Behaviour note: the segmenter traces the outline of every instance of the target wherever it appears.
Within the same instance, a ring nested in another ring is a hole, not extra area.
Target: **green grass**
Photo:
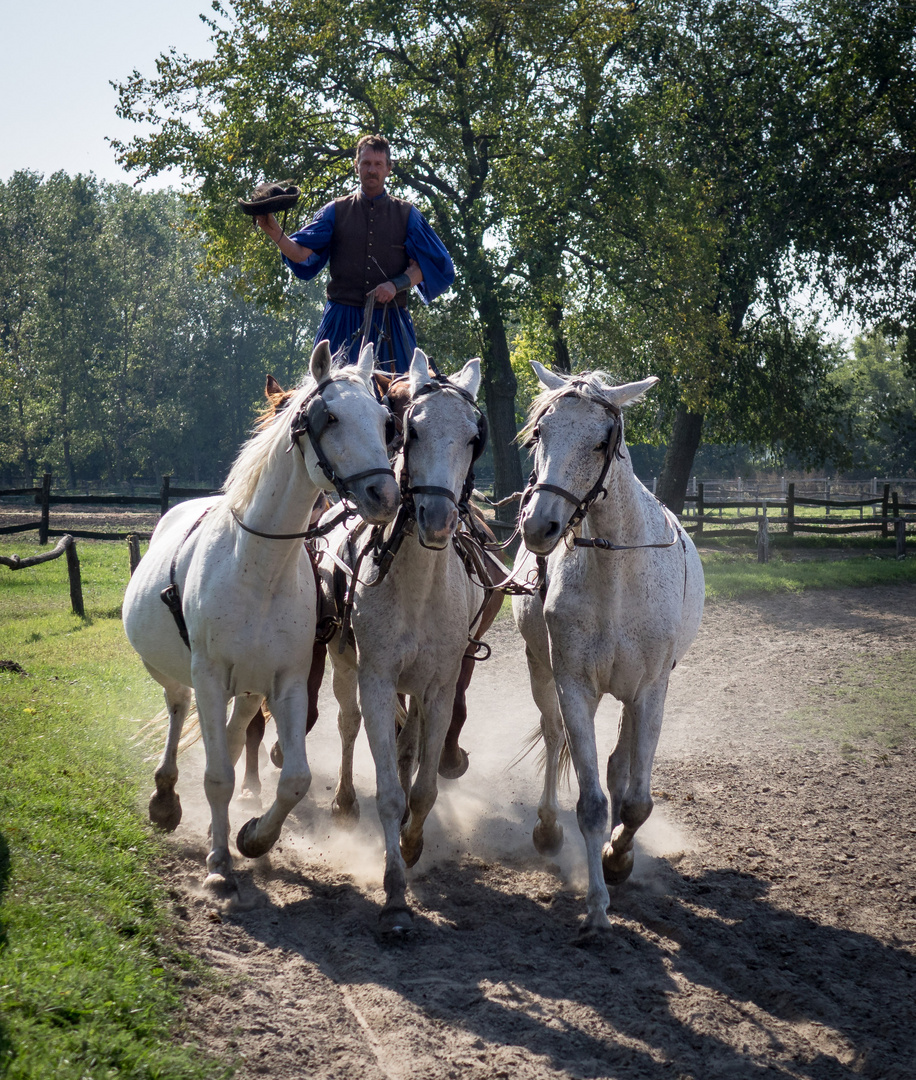
[[[4,765],[0,804],[0,1076],[7,1080],[79,1080],[111,1077],[180,1080],[228,1075],[228,1070],[182,1039],[182,979],[195,964],[173,944],[168,900],[155,872],[162,845],[146,823],[141,792],[149,786],[149,767],[130,743],[137,726],[130,719],[153,715],[161,697],[124,638],[118,613],[128,576],[127,545],[78,542],[87,619],[71,615],[65,559],[15,572],[0,566],[0,659],[16,662],[28,674],[0,671],[0,721]],[[0,554],[35,554],[35,543],[20,538],[0,542]]]
[[[916,740],[916,714],[913,709],[916,698],[916,651],[907,650],[880,657],[863,657],[859,660],[844,664],[833,676],[830,687],[818,687],[815,700],[791,717],[819,736],[828,738],[839,743],[844,753],[851,756],[859,753],[863,744],[874,744],[891,749],[911,744]]]
[[[743,596],[765,593],[797,593],[807,589],[906,584],[916,584],[916,556],[911,554],[907,559],[899,561],[892,556],[856,556],[840,559],[789,560],[778,554],[773,555],[767,564],[758,564],[756,553],[732,549],[705,552],[702,557],[706,582],[707,601],[738,599]]]

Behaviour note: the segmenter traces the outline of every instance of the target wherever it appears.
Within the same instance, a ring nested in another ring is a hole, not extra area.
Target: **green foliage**
[[[0,1074],[9,1080],[79,1080],[114,1076],[147,1080],[227,1076],[229,1071],[190,1042],[182,1046],[182,981],[193,961],[181,953],[169,929],[168,902],[154,866],[162,848],[142,816],[139,799],[148,767],[130,741],[136,729],[130,718],[150,716],[158,708],[158,695],[126,641],[117,615],[128,574],[126,552],[118,545],[81,543],[80,550],[89,618],[83,622],[70,613],[64,560],[14,572],[0,567],[0,657],[17,662],[28,674],[0,671],[5,774],[0,800]],[[29,544],[20,539],[0,545],[4,553],[30,554]]]
[[[848,449],[852,467],[868,475],[900,476],[911,475],[916,467],[916,378],[906,365],[907,338],[889,339],[879,331],[855,338],[852,353],[843,359],[831,376],[834,387],[847,399],[849,420]]]
[[[287,385],[301,379],[320,309],[315,289],[298,289],[281,317],[257,310],[240,297],[235,274],[204,280],[199,274],[204,249],[189,220],[182,198],[173,192],[141,194],[124,185],[106,185],[89,178],[58,173],[46,181],[32,173],[18,173],[0,187],[0,457],[0,474],[35,476],[47,468],[72,485],[80,478],[157,480],[164,473],[219,483],[248,432],[269,371]]]

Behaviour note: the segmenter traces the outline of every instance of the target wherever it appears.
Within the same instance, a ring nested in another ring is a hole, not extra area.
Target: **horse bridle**
[[[334,487],[340,499],[341,511],[325,522],[298,533],[280,534],[263,532],[246,525],[235,510],[231,510],[232,516],[243,531],[262,538],[282,540],[301,539],[312,539],[325,535],[340,523],[355,515],[357,511],[349,501],[352,495],[347,485],[374,475],[396,476],[392,468],[375,468],[345,477],[338,477],[321,447],[320,440],[333,415],[322,395],[322,391],[335,381],[332,377],[324,380],[312,389],[300,405],[290,424],[290,442],[287,453],[297,446],[304,459],[304,451],[300,443],[302,436],[307,436],[320,468],[325,476]],[[394,415],[388,407],[385,436],[387,447],[391,448],[396,441],[398,434]]]
[[[612,420],[606,443],[605,457],[598,479],[586,495],[582,499],[560,486],[538,481],[536,471],[532,472],[520,502],[519,521],[527,502],[537,490],[545,490],[559,495],[573,504],[576,508],[563,531],[563,535],[570,535],[582,521],[598,498],[607,496],[605,481],[614,458],[624,459],[620,449],[622,437],[621,408],[615,404],[589,397],[611,414]],[[627,545],[616,544],[602,537],[572,537],[572,546],[597,548],[602,550],[615,551],[671,547],[678,542],[678,532],[671,522],[667,508],[659,502],[665,512],[666,521],[672,526],[672,539],[662,542]],[[574,385],[556,398],[581,396],[579,389]],[[539,560],[540,577],[544,572]]]
[[[549,491],[560,496],[573,504],[575,509],[564,531],[572,531],[585,517],[593,503],[601,496],[607,497],[605,480],[614,458],[623,459],[620,449],[622,438],[621,409],[615,403],[601,401],[596,403],[601,404],[612,417],[607,439],[604,459],[598,479],[585,496],[581,499],[566,489],[553,484],[537,481],[537,472],[533,470],[521,498],[519,514],[520,518],[526,504],[537,490]],[[575,397],[580,396],[577,388],[573,387],[558,397]]]
[[[412,508],[414,495],[438,495],[446,497],[458,508],[466,507],[474,486],[474,466],[484,451],[488,436],[488,427],[486,417],[479,408],[473,396],[464,389],[453,384],[445,376],[436,376],[421,387],[411,399],[403,418],[404,442],[403,446],[404,464],[401,481],[401,491],[402,503],[409,503]],[[460,395],[471,405],[476,418],[477,432],[472,444],[472,457],[461,492],[457,498],[450,489],[432,485],[410,485],[409,453],[409,423],[413,413],[422,398],[430,394],[445,391],[451,391]]]

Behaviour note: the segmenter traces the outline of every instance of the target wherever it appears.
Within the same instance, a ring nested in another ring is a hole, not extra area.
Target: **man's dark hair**
[[[358,164],[362,149],[367,149],[379,152],[385,152],[389,167],[391,162],[390,146],[388,140],[379,134],[364,135],[360,138],[356,146],[354,161]]]

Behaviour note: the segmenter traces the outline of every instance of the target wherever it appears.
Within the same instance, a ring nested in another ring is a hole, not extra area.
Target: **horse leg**
[[[241,801],[252,804],[260,809],[260,793],[261,787],[258,769],[258,753],[266,724],[261,705],[263,699],[256,695],[243,694],[235,698],[227,727],[227,735],[230,757],[236,764],[244,746],[246,753],[246,771],[239,797]]]
[[[276,724],[283,756],[283,764],[273,804],[262,817],[251,819],[243,825],[236,838],[236,846],[245,857],[256,858],[268,852],[279,837],[284,822],[289,813],[307,793],[312,778],[306,757],[305,738],[308,706],[307,685],[303,682],[289,688],[284,695],[270,700],[269,707]]]
[[[649,817],[654,806],[651,794],[651,771],[662,722],[667,683],[666,678],[648,689],[635,701],[624,703],[618,744],[608,761],[607,778],[612,810],[611,840],[604,848],[602,858],[604,879],[610,884],[620,884],[628,878],[633,868],[633,842],[637,830]]]
[[[463,658],[454,697],[451,720],[445,739],[438,766],[439,775],[448,779],[457,779],[467,771],[469,760],[467,752],[460,747],[458,740],[467,717],[466,692],[473,674],[475,663],[473,654],[466,653]]]
[[[409,817],[401,830],[400,844],[401,852],[407,867],[413,867],[419,859],[423,849],[423,825],[437,798],[437,769],[442,747],[450,718],[453,695],[449,690],[441,689],[435,695],[426,699],[419,709],[422,726],[419,748],[419,762],[417,772],[408,796]]]
[[[178,777],[177,754],[184,723],[189,711],[192,698],[191,689],[166,677],[160,673],[149,669],[153,675],[163,686],[169,720],[166,741],[162,756],[154,775],[156,789],[149,800],[148,815],[153,824],[169,832],[174,831],[181,821],[182,813],[180,799],[175,789]]]
[[[538,807],[538,822],[533,831],[534,846],[541,855],[554,856],[562,849],[564,836],[563,829],[557,820],[558,808],[558,781],[560,752],[565,745],[562,723],[554,680],[551,669],[539,662],[531,651],[526,649],[532,695],[540,713],[540,727],[545,746],[544,784]]]
[[[407,800],[398,778],[395,721],[397,701],[395,685],[383,676],[364,670],[359,673],[359,695],[367,734],[376,768],[377,788],[377,808],[384,835],[386,854],[384,880],[385,904],[379,915],[379,928],[382,935],[401,936],[411,930],[413,925],[406,899],[406,875],[399,842],[399,831]]]
[[[601,787],[598,767],[594,723],[599,697],[576,682],[569,680],[565,686],[561,676],[556,682],[564,728],[578,782],[577,821],[585,843],[589,882],[586,900],[587,912],[582,932],[587,935],[609,930],[611,925],[606,912],[609,902],[609,894],[603,877],[602,860],[602,847],[607,828],[608,801]]]
[[[206,861],[208,872],[204,887],[214,892],[235,891],[236,887],[229,848],[229,804],[233,793],[235,780],[234,765],[229,750],[226,729],[228,698],[218,671],[193,671],[200,727],[206,754],[204,788],[211,811],[211,848]]]
[[[333,667],[333,691],[338,704],[338,725],[341,741],[341,759],[338,782],[331,808],[332,816],[338,824],[347,829],[353,828],[359,820],[360,810],[353,781],[353,757],[356,740],[361,723],[357,692],[358,681],[356,670],[344,661]]]
[[[401,708],[399,715],[403,714],[403,721],[397,735],[397,756],[399,781],[406,797],[409,793],[417,766],[421,725],[420,709],[417,701],[412,695],[407,710],[403,711],[403,700],[400,694],[398,698]]]
[[[306,735],[311,731],[318,719],[319,714],[318,705],[318,698],[324,675],[327,652],[327,645],[316,641],[313,646],[313,651],[308,680],[308,711],[306,727]],[[283,765],[283,754],[279,739],[271,746],[270,755],[271,762],[280,770]]]
[[[263,709],[259,707],[257,712],[246,728],[245,755],[246,766],[244,779],[238,800],[260,807],[260,800],[261,784],[259,774],[259,752],[264,738],[266,727],[266,719]]]

